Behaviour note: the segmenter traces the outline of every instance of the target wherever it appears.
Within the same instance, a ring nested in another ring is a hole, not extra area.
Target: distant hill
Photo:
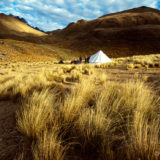
[[[0,14],[0,39],[12,39],[20,41],[24,41],[41,44],[47,44],[60,51],[58,55],[62,58],[61,53],[65,51],[65,49],[71,53],[73,53],[73,56],[80,56],[90,55],[99,50],[103,50],[109,57],[122,57],[127,56],[149,54],[153,54],[160,53],[160,10],[142,6],[143,7],[135,8],[116,13],[107,14],[100,17],[96,19],[88,21],[86,20],[79,20],[75,23],[70,23],[67,27],[63,29],[59,29],[54,31],[45,33],[31,27],[23,18],[15,17],[11,15]]]
[[[141,54],[160,53],[160,12],[159,10],[142,6],[142,7],[132,9],[116,13],[109,14],[105,15],[93,20],[88,21],[84,20],[80,20],[75,23],[70,23],[65,29],[59,30],[55,32],[50,33],[46,40],[48,42],[68,48],[76,52],[79,52],[84,55],[87,54],[91,54],[96,51],[101,49],[105,52],[111,57],[115,57],[135,55]]]
[[[15,37],[19,37],[36,36],[45,36],[46,34],[28,25],[27,21],[23,18],[17,17],[12,16],[14,15],[6,15],[2,13],[0,15],[0,38],[5,38],[18,39]]]

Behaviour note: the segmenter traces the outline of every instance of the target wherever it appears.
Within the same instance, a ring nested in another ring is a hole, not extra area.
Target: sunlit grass
[[[109,76],[105,71],[110,68],[121,66],[119,62],[111,64],[95,65],[84,64],[78,65],[56,65],[52,68],[52,62],[36,62],[32,64],[24,62],[15,64],[11,63],[6,65],[2,64],[4,70],[8,67],[16,71],[10,70],[5,74],[0,77],[0,100],[12,100],[20,105],[15,115],[16,121],[16,131],[17,135],[10,136],[10,140],[7,146],[0,149],[0,159],[21,159],[25,160],[29,159],[42,160],[49,160],[53,159],[58,160],[73,159],[92,159],[115,160],[115,159],[124,160],[142,159],[149,160],[158,160],[160,155],[159,143],[160,143],[159,135],[160,129],[160,103],[159,96],[146,81],[149,77],[140,75],[137,71],[144,68],[149,69],[138,62],[134,63],[130,62],[124,65],[124,70],[129,69],[138,69],[133,75],[133,79],[120,81],[112,81]],[[16,72],[21,67],[21,72]],[[7,133],[10,135],[14,133]]]

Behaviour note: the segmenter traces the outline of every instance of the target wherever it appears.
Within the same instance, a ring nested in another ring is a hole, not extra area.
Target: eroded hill
[[[94,20],[88,21],[84,20],[80,20],[76,23],[72,23],[68,25],[65,29],[54,32],[49,34],[48,41],[49,41],[70,49],[81,52],[83,54],[91,54],[96,51],[100,49],[106,52],[109,56],[114,57],[128,56],[142,54],[160,53],[160,11],[156,9],[145,7],[139,7],[141,8],[136,8],[117,13],[105,15]]]

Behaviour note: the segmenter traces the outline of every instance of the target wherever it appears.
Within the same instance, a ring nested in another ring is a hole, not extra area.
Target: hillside
[[[45,36],[46,34],[40,31],[35,29],[28,25],[26,23],[19,19],[11,15],[6,15],[2,13],[0,15],[0,37],[6,38],[4,37],[7,36],[5,37],[13,36],[11,37],[15,36],[19,37],[30,36]]]
[[[25,61],[29,62],[42,61],[58,61],[61,59],[65,60],[68,59],[73,59],[71,58],[75,56],[73,54],[72,56],[72,51],[58,47],[47,44],[46,45],[45,38],[47,35],[47,33],[45,33],[28,25],[27,21],[23,18],[17,17],[10,15],[0,14],[0,61],[9,61],[13,62],[18,61]]]
[[[78,21],[75,23],[70,23],[67,27],[63,29],[59,29],[52,32],[47,32],[45,33],[35,29],[30,26],[22,19],[17,18],[11,15],[0,14],[0,39],[9,39],[26,42],[24,50],[27,46],[28,42],[30,43],[37,44],[38,50],[41,54],[41,45],[47,45],[46,52],[42,52],[42,56],[48,54],[48,45],[49,47],[49,52],[53,52],[53,56],[56,60],[57,54],[59,59],[72,59],[77,56],[81,56],[90,55],[99,50],[103,50],[110,57],[123,57],[135,55],[139,55],[154,54],[160,53],[160,10],[155,9],[142,6],[142,7],[126,10],[121,12],[104,15],[96,19],[88,21],[83,19]],[[30,48],[31,51],[34,55],[35,51]],[[56,56],[55,54],[54,49],[56,47]],[[26,56],[28,53],[26,51]],[[9,46],[5,46],[5,48]]]
[[[84,20],[80,20],[75,23],[70,23],[65,29],[52,32],[48,37],[47,40],[51,43],[65,47],[81,53],[84,55],[87,54],[91,54],[96,51],[100,49],[104,50],[109,56],[113,57],[128,56],[142,54],[160,53],[160,11],[156,9],[146,7],[142,7],[136,8],[116,13],[105,15],[98,18],[94,20],[88,21]]]
[[[77,57],[71,50],[58,47],[47,44],[38,44],[29,42],[13,40],[9,39],[0,39],[0,61],[4,61],[17,62],[21,61],[26,62],[48,61],[52,61],[53,62],[61,60],[72,60],[76,58]]]

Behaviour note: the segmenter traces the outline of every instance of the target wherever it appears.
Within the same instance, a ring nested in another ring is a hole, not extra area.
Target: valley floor
[[[159,98],[160,94],[160,55],[152,55],[148,58],[153,61],[148,62],[147,58],[132,57],[115,59],[113,63],[108,64],[96,65],[83,64],[79,65],[62,64],[55,64],[51,61],[43,62],[1,62],[0,65],[0,148],[0,160],[10,160],[14,159],[23,160],[51,160],[49,159],[62,160],[70,159],[81,160],[97,159],[105,160],[126,159],[130,160],[135,159],[158,160],[160,157],[160,102]]]

